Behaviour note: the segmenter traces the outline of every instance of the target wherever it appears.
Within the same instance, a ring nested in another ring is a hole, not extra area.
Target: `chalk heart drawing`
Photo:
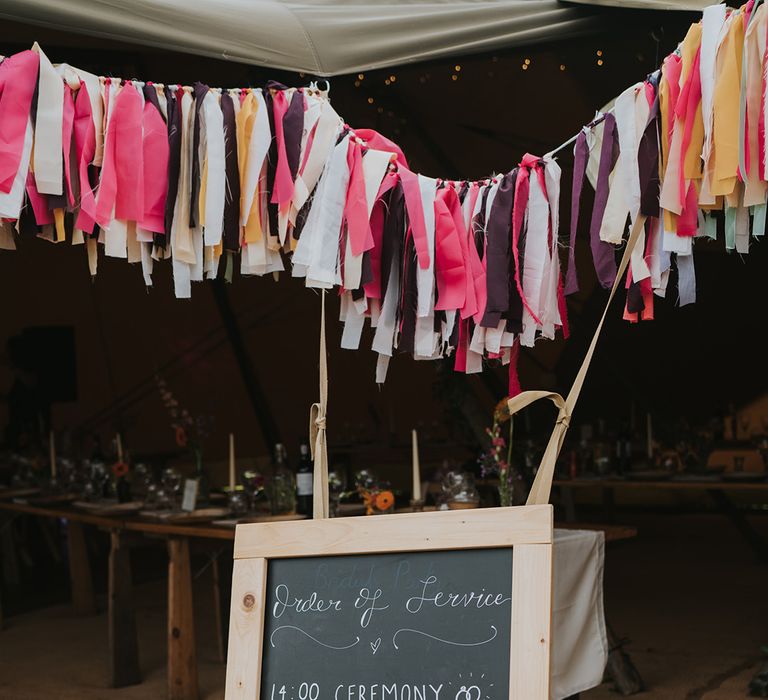
[[[381,637],[380,637],[373,642],[370,642],[370,646],[374,655],[375,655],[379,648],[381,643]]]
[[[455,700],[479,700],[482,694],[480,688],[476,685],[472,685],[468,687],[462,685],[458,692],[457,692],[455,696]]]

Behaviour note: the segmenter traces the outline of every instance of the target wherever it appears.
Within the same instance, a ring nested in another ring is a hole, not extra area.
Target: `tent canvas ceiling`
[[[94,35],[269,67],[329,76],[461,54],[474,53],[568,37],[594,31],[600,27],[600,9],[548,0],[388,0],[384,3],[361,0],[205,0],[133,0],[119,3],[112,0],[0,0],[0,17],[52,27],[61,30]],[[612,4],[668,8],[679,3],[657,0],[608,0]],[[701,0],[689,0],[679,4],[682,10],[698,5]]]

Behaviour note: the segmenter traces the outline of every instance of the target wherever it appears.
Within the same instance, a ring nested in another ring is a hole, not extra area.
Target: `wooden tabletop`
[[[573,488],[586,488],[593,487],[623,489],[644,489],[681,490],[711,490],[734,491],[768,491],[768,482],[706,481],[671,480],[646,481],[640,480],[614,479],[607,478],[600,479],[556,479],[552,485]]]
[[[134,517],[96,515],[68,506],[48,506],[6,501],[0,501],[0,511],[4,511],[50,518],[60,518],[92,525],[109,530],[123,530],[159,536],[177,536],[207,539],[234,540],[235,528],[207,523],[182,524],[149,521]],[[629,539],[637,537],[637,529],[630,526],[575,523],[555,523],[556,528],[604,531],[606,543]],[[265,521],[272,520],[267,517]]]

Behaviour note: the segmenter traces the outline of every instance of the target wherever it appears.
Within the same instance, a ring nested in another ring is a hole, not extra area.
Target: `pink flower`
[[[497,447],[501,447],[505,446],[505,442],[504,438],[500,437],[496,437],[494,438],[493,439],[492,444]]]

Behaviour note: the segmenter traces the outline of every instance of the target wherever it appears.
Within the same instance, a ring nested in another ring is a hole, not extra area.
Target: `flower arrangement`
[[[366,510],[366,515],[378,514],[391,512],[395,504],[395,496],[388,483],[379,481],[370,470],[364,469],[358,472],[355,476],[355,483],[357,492],[362,499]]]
[[[480,456],[479,461],[483,478],[491,476],[498,476],[499,482],[498,487],[501,507],[512,505],[512,488],[513,474],[511,469],[512,453],[513,420],[509,412],[507,403],[509,396],[505,398],[498,402],[494,410],[492,427],[485,429],[490,441],[489,448]],[[509,421],[508,441],[502,434],[502,425]]]
[[[156,373],[155,378],[162,401],[169,413],[171,420],[170,426],[174,433],[175,441],[178,447],[182,449],[189,449],[194,459],[196,472],[199,476],[202,472],[202,442],[208,436],[213,421],[211,416],[203,414],[193,416],[187,409],[182,407],[170,389],[165,379]]]

